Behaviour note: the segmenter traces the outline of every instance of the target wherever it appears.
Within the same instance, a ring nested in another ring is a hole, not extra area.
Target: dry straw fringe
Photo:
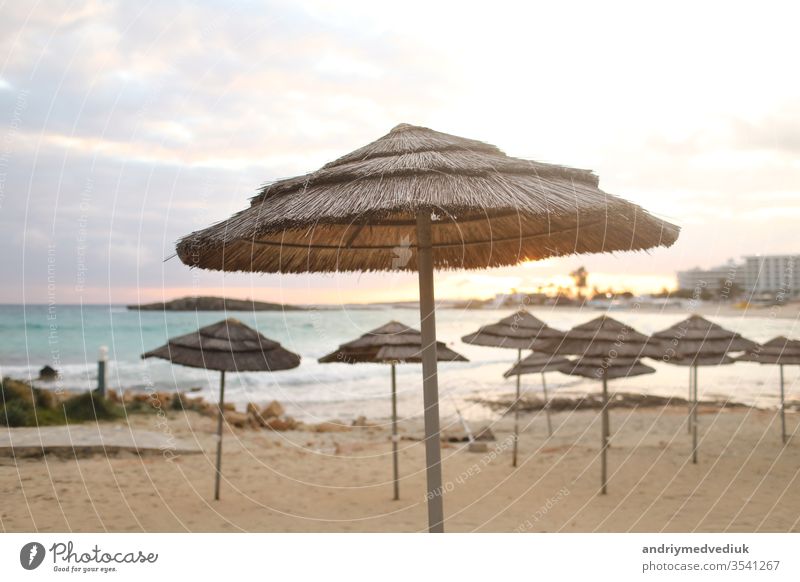
[[[680,229],[637,206],[599,189],[597,176],[590,171],[508,157],[495,146],[403,123],[380,139],[330,163],[315,172],[265,185],[247,208],[224,221],[182,238],[176,248],[181,261],[193,267],[238,271],[300,273],[304,272],[416,270],[416,216],[419,211],[433,211],[433,260],[436,269],[473,269],[514,265],[522,261],[581,253],[638,250],[674,244]]]

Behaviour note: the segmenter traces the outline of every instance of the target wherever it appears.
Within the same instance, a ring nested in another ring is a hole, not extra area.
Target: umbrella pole
[[[429,533],[444,533],[444,522],[439,419],[437,356],[432,245],[430,208],[417,212],[417,262],[419,283],[424,407],[426,459],[427,471],[427,497]]]
[[[396,387],[396,366],[394,362],[391,365],[392,406],[392,437],[393,459],[394,494],[393,499],[399,501],[399,471],[398,448],[397,406]]]
[[[697,415],[698,401],[698,387],[697,366],[693,366],[694,374],[694,380],[693,382],[694,392],[692,418],[692,433],[693,443],[692,460],[693,464],[697,464],[697,451],[698,445],[697,441],[698,437],[697,431],[698,427]]]
[[[785,420],[785,403],[784,380],[784,371],[782,363],[779,367],[780,369],[780,405],[781,421],[782,437],[782,441],[784,445],[787,443],[786,427]]]
[[[516,398],[514,404],[514,430],[513,445],[512,466],[517,468],[519,431],[519,405],[521,386],[521,374],[517,374],[516,379]],[[517,366],[519,367],[521,360],[521,354],[522,350],[518,348],[518,355]]]
[[[545,402],[544,405],[546,413],[546,417],[548,430],[548,436],[551,437],[553,433],[551,420],[550,409],[549,405],[550,405],[548,394],[546,381],[544,371],[541,374],[543,390]]]
[[[607,494],[607,453],[609,432],[608,404],[607,377],[603,376],[602,421],[601,459],[601,494]]]
[[[692,432],[692,423],[693,381],[693,374],[694,372],[693,367],[689,366],[689,391],[687,403],[687,432],[690,433]]]
[[[225,370],[221,371],[220,384],[220,395],[217,434],[217,444],[216,467],[216,472],[214,496],[215,501],[220,499],[221,460],[222,456],[222,437],[224,401],[225,377]]]

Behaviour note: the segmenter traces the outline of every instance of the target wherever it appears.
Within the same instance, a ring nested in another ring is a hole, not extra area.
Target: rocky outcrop
[[[292,311],[305,310],[302,307],[251,300],[244,300],[220,297],[200,296],[202,297],[184,297],[165,302],[135,305],[128,305],[126,309],[145,311]]]
[[[647,408],[669,406],[677,406],[685,409],[688,404],[686,398],[623,392],[616,392],[609,395],[609,408]],[[592,393],[583,395],[571,396],[558,396],[551,398],[547,406],[552,412],[590,409],[599,409],[603,407],[602,394]],[[470,398],[469,401],[485,406],[495,411],[503,413],[512,413],[516,400],[513,394],[493,398]],[[535,395],[523,395],[518,402],[518,409],[523,412],[532,412],[543,410],[545,406],[544,399]],[[699,401],[699,405],[716,409],[729,408],[747,408],[746,404],[724,399],[705,399]]]

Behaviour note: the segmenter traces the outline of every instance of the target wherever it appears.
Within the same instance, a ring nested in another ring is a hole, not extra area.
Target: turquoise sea
[[[168,337],[183,334],[226,317],[235,317],[303,356],[299,369],[275,373],[246,373],[229,375],[225,398],[241,407],[250,401],[261,403],[276,399],[282,402],[290,414],[303,419],[349,419],[363,414],[372,419],[389,415],[389,367],[378,365],[320,364],[315,360],[343,343],[393,319],[419,329],[418,313],[413,309],[364,309],[334,308],[287,312],[130,312],[122,306],[94,305],[4,305],[0,307],[0,371],[2,375],[32,380],[46,363],[61,371],[61,380],[48,386],[81,391],[96,386],[96,361],[99,346],[109,347],[109,385],[117,389],[144,389],[151,385],[160,390],[200,388],[200,394],[215,400],[219,373],[177,366],[161,360],[140,360],[141,353],[165,343]],[[474,310],[440,309],[437,313],[438,338],[469,358],[469,363],[442,364],[440,368],[441,414],[454,415],[454,404],[470,419],[491,418],[493,413],[468,401],[470,397],[513,392],[514,382],[501,376],[516,358],[516,351],[464,345],[459,337],[509,314],[513,310]],[[701,395],[717,396],[765,407],[777,406],[778,372],[774,367],[743,363],[699,370]],[[614,381],[613,386],[620,390],[686,396],[688,370],[650,360],[657,372],[651,375]],[[764,317],[708,317],[756,341],[764,341],[779,334],[798,335],[796,320]],[[422,414],[421,369],[419,365],[403,365],[398,368],[399,405],[401,414],[412,417]],[[685,317],[684,313],[653,313],[621,310],[610,314],[646,334],[668,327]],[[542,308],[531,311],[554,328],[566,329],[603,313],[592,309]],[[547,386],[572,393],[597,390],[597,382],[550,373]],[[797,368],[786,368],[787,398],[800,396]],[[540,390],[539,375],[523,377],[527,390]]]

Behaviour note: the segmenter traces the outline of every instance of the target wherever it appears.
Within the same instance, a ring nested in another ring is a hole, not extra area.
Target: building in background
[[[743,273],[746,290],[756,296],[769,294],[776,295],[783,293],[787,298],[797,297],[800,293],[800,255],[756,255],[744,257]]]
[[[776,301],[800,297],[800,255],[756,255],[743,257],[743,262],[739,263],[731,260],[726,264],[708,269],[695,268],[677,273],[678,289],[684,292],[692,292],[699,295],[718,297],[735,297],[739,295],[758,298],[764,296],[769,296]]]
[[[726,264],[708,269],[702,269],[698,267],[685,271],[681,271],[677,273],[678,286],[679,290],[690,291],[706,289],[708,292],[716,294],[722,292],[724,289],[733,287],[740,288],[745,285],[741,265],[737,264],[731,259]]]

